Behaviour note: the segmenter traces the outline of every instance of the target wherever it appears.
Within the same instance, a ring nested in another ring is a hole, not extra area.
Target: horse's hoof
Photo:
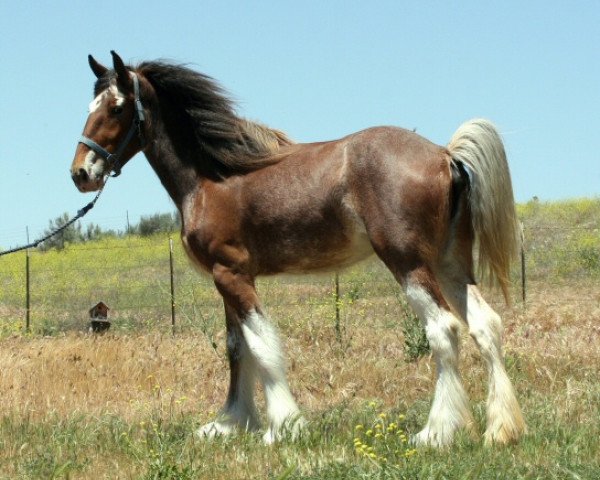
[[[440,448],[449,445],[453,439],[453,435],[450,431],[436,432],[426,426],[422,431],[412,436],[410,442],[414,446],[426,446]]]
[[[279,441],[287,439],[294,441],[298,439],[308,422],[304,418],[300,416],[301,417],[291,418],[284,422],[285,423],[277,428],[270,426],[263,436],[263,443],[266,445],[270,445]]]
[[[515,443],[519,440],[521,436],[527,432],[527,429],[524,423],[516,425],[495,425],[487,429],[484,435],[484,442],[487,447],[495,444],[499,445],[503,445]]]
[[[230,435],[234,430],[234,426],[229,424],[217,421],[208,423],[196,430],[196,434],[199,438],[209,440],[213,439],[218,436],[226,435]]]

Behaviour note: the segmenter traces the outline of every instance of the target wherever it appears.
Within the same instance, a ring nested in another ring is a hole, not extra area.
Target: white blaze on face
[[[89,105],[88,109],[90,114],[91,114],[98,110],[104,100],[111,97],[115,99],[116,103],[114,104],[117,106],[122,106],[125,101],[125,96],[120,92],[115,84],[110,84],[109,88],[100,93]]]
[[[111,85],[108,90],[110,94],[111,95],[115,98],[116,102],[116,106],[121,106],[123,105],[125,101],[125,97],[118,89],[116,85],[117,84],[111,84]]]
[[[96,97],[89,105],[88,110],[90,114],[94,113],[100,106],[101,105],[103,100],[107,95],[107,90],[105,90]]]

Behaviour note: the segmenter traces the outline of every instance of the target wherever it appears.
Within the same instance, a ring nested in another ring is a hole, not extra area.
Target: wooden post
[[[339,342],[342,340],[341,335],[340,308],[340,299],[339,278],[339,274],[337,271],[335,274],[335,289],[334,293],[335,305],[335,326],[336,336]]]
[[[173,253],[173,242],[171,237],[169,237],[169,252],[170,274],[170,283],[171,305],[171,314],[172,334],[175,335],[175,304],[174,281],[174,276]]]
[[[30,305],[30,259],[29,248],[26,251],[26,320],[25,329],[28,334],[30,331],[30,314],[31,310]],[[26,227],[27,242],[29,245],[29,234],[28,227]]]
[[[521,257],[521,279],[522,295],[522,299],[524,306],[526,303],[526,267],[525,248],[524,226],[521,222],[521,253],[520,251]]]

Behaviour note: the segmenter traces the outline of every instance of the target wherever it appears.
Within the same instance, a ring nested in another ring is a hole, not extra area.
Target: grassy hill
[[[525,249],[527,256],[527,270],[534,279],[567,279],[575,277],[598,277],[600,273],[600,199],[579,199],[559,202],[541,202],[533,200],[525,204],[518,205],[518,213],[523,222],[525,235]]]

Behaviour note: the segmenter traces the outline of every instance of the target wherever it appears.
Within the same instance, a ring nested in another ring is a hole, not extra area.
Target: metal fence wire
[[[0,261],[0,333],[27,331],[44,334],[87,329],[89,325],[89,309],[101,300],[108,306],[113,329],[135,331],[148,328],[181,331],[199,328],[209,336],[222,329],[222,301],[210,278],[200,273],[192,266],[179,241],[162,236],[146,237],[129,236],[122,238],[109,238],[89,244],[68,245],[64,250],[43,252],[32,250],[3,257]],[[342,326],[352,321],[363,321],[375,303],[378,315],[389,315],[389,323],[395,324],[403,309],[398,306],[404,302],[401,290],[388,270],[375,258],[347,270],[333,274],[260,278],[256,287],[269,314],[278,322],[298,322],[316,315],[340,334]],[[524,228],[524,241],[519,264],[515,265],[513,275],[513,294],[515,303],[524,303],[530,294],[553,283],[597,281],[600,277],[600,234],[598,229],[538,225]],[[578,302],[598,302],[598,296],[577,298]],[[501,302],[500,295],[492,296],[492,304]]]

